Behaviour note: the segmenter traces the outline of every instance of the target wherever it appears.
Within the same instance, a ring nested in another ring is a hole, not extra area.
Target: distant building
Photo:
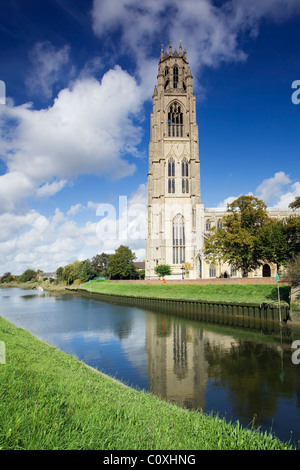
[[[146,270],[145,269],[145,261],[141,262],[134,262],[134,264],[136,267],[138,271]]]
[[[37,275],[37,279],[40,281],[42,281],[46,278],[49,279],[56,280],[57,278],[56,272],[51,272],[45,273],[47,272],[42,272]]]

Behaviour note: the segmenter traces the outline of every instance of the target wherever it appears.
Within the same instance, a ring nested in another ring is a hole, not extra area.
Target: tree
[[[300,217],[293,216],[286,219],[280,220],[270,220],[270,222],[262,228],[258,236],[257,245],[261,259],[277,264],[277,270],[282,265],[286,264],[290,260],[300,253]]]
[[[158,276],[163,277],[172,273],[172,270],[170,265],[166,265],[162,264],[155,267],[155,272]]]
[[[287,263],[286,269],[284,275],[284,279],[289,280],[287,281],[291,282],[292,287],[295,287],[300,286],[300,254],[299,254],[293,259]]]
[[[222,220],[222,228],[213,227],[209,237],[205,240],[204,247],[204,251],[207,260],[212,262],[221,261],[227,262],[242,270],[243,276],[247,276],[249,272],[257,268],[261,262],[261,257],[258,249],[257,242],[258,235],[261,229],[269,223],[270,219],[267,213],[267,208],[264,202],[252,196],[241,196],[232,203],[227,205],[227,213]]]
[[[277,272],[280,266],[286,263],[286,262],[290,257],[290,247],[288,241],[286,222],[283,220],[271,220],[270,223],[261,228],[257,241],[257,247],[260,254],[261,260],[265,260],[277,264]]]
[[[229,230],[237,221],[241,228],[245,230],[251,235],[256,235],[262,226],[266,225],[270,220],[267,211],[267,207],[263,201],[255,197],[251,196],[242,196],[233,201],[230,205],[229,203],[227,209],[228,215],[223,218],[223,223]]]
[[[35,271],[32,269],[28,269],[23,272],[23,273],[19,278],[19,282],[28,282],[32,280],[36,280],[36,271]]]
[[[293,209],[295,209],[300,208],[300,196],[297,196],[294,201],[289,204],[289,207]]]
[[[7,280],[11,278],[11,272],[6,272],[6,274],[5,272],[1,278],[0,276],[0,281],[1,283],[8,282],[10,282]]]
[[[108,263],[108,273],[112,279],[128,279],[138,277],[134,261],[136,258],[135,254],[127,247],[122,245],[114,252],[116,254],[110,255]]]
[[[297,256],[300,252],[300,217],[298,216],[290,216],[286,221],[287,239],[288,237],[289,251],[290,255],[289,258],[293,258]]]
[[[91,262],[94,269],[95,269],[97,277],[98,276],[107,276],[108,274],[108,263],[110,256],[110,255],[103,252],[100,254],[98,254],[92,258]]]
[[[88,258],[83,264],[80,269],[79,274],[79,278],[83,283],[86,282],[95,277],[96,273],[95,269],[94,269],[90,260]]]
[[[56,271],[56,282],[59,283],[63,281],[64,268],[63,267],[59,267]]]
[[[80,275],[80,271],[83,264],[84,263],[80,261],[76,261],[66,266],[65,267],[63,271],[63,280],[69,285],[73,283],[75,279],[78,279]]]

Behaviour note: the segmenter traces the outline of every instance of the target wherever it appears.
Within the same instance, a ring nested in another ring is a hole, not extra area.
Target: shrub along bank
[[[81,362],[32,336],[29,332],[16,327],[0,317],[0,338],[6,345],[6,364],[0,364],[0,414],[1,418],[0,437],[0,450],[11,449],[74,449],[130,450],[233,449],[271,449],[286,450],[293,449],[290,445],[282,443],[271,434],[243,428],[238,424],[227,423],[222,419],[193,411],[189,411],[163,401],[149,393],[132,389],[88,367]]]

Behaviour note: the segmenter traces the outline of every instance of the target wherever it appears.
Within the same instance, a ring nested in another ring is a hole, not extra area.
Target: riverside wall
[[[278,304],[262,302],[261,304],[248,302],[248,303],[237,302],[197,300],[187,299],[167,299],[163,298],[134,296],[130,295],[104,294],[92,292],[78,288],[77,292],[106,302],[143,308],[165,314],[184,317],[190,320],[194,320],[262,330],[276,329],[280,322],[280,317],[283,324],[289,316],[289,305],[284,302],[279,309]]]
[[[202,279],[192,280],[188,279],[178,280],[169,280],[167,276],[165,278],[166,284],[183,284],[206,285],[216,285],[225,284],[230,285],[234,284],[243,285],[250,285],[261,284],[272,285],[276,286],[277,282],[272,278],[226,278]],[[163,280],[161,279],[159,280],[113,280],[110,282],[121,283],[144,284],[162,284]],[[280,281],[280,285],[290,285],[290,282],[286,281]]]

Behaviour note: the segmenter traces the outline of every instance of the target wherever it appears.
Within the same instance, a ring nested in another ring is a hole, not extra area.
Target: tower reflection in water
[[[224,336],[190,326],[173,317],[162,315],[150,315],[146,315],[146,345],[149,391],[165,399],[170,402],[174,402],[181,406],[193,409],[205,409],[205,398],[208,381],[209,364],[206,358],[207,346],[215,345],[217,349],[221,348],[223,352],[228,352],[237,341],[229,336]]]

